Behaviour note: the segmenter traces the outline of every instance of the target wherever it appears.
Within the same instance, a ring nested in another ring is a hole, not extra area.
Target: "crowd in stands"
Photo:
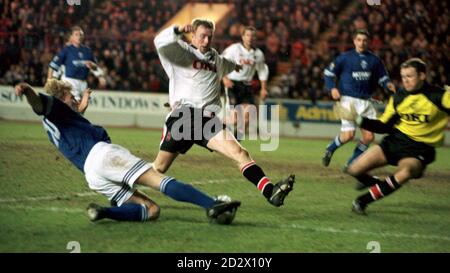
[[[446,1],[430,0],[420,0],[412,2],[404,0],[381,1],[381,5],[368,5],[365,0],[344,1],[321,0],[317,1],[303,0],[238,0],[210,1],[199,2],[223,2],[233,4],[234,8],[226,18],[217,24],[214,47],[221,50],[230,44],[239,40],[243,26],[251,25],[257,28],[258,45],[264,52],[270,71],[270,96],[312,100],[329,100],[328,92],[324,89],[323,70],[339,53],[352,48],[351,32],[357,28],[368,28],[372,35],[370,49],[381,57],[395,83],[399,84],[399,64],[410,57],[421,57],[430,64],[430,81],[438,85],[449,84],[450,58],[449,5]],[[50,60],[65,45],[67,32],[73,24],[81,26],[85,32],[85,44],[93,50],[98,62],[107,72],[107,89],[159,92],[167,92],[167,78],[160,64],[152,42],[155,33],[189,1],[171,1],[158,0],[130,1],[95,1],[81,0],[82,6],[69,6],[66,1],[54,0],[5,0],[0,3],[0,84],[10,84],[24,80],[34,85],[44,85]],[[97,87],[96,77],[88,78],[89,86]],[[287,64],[284,71],[279,70],[280,64]],[[386,96],[380,91],[379,96]]]

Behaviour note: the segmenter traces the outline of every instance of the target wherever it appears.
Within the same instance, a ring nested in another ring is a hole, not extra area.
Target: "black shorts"
[[[230,105],[249,104],[255,104],[255,101],[252,86],[239,81],[232,81],[233,83],[233,87],[229,89],[228,90],[228,96],[230,101]]]
[[[167,118],[165,124],[160,146],[160,150],[167,151],[167,152],[184,154],[195,144],[199,145],[208,149],[207,145],[210,139],[224,129],[224,123],[212,112],[206,111],[202,109],[183,107],[171,112]]]
[[[415,141],[411,139],[401,132],[397,131],[383,138],[382,143],[381,141],[380,146],[389,164],[392,165],[397,166],[399,161],[404,158],[415,158],[419,160],[422,164],[424,168],[435,160],[435,148],[431,146],[424,143]]]

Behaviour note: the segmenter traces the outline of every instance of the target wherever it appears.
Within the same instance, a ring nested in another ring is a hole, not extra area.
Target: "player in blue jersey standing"
[[[106,82],[103,77],[104,71],[97,65],[91,49],[83,45],[84,33],[80,27],[74,26],[71,30],[68,42],[64,48],[54,57],[50,63],[47,77],[50,79],[54,77],[54,74],[64,67],[64,71],[61,80],[68,82],[73,86],[72,91],[71,91],[77,101],[80,101],[83,96],[84,91],[87,89],[87,78],[90,70],[99,80],[100,87],[105,87]]]
[[[112,143],[105,129],[92,124],[78,112],[78,104],[71,92],[72,86],[65,82],[52,79],[46,82],[44,89],[53,96],[35,93],[31,86],[25,83],[18,84],[15,88],[16,95],[20,96],[25,95],[28,102],[36,114],[43,116],[43,124],[50,140],[64,156],[76,166],[84,174],[89,188],[105,196],[111,201],[112,207],[102,207],[96,204],[90,204],[87,211],[90,220],[95,221],[106,218],[122,221],[141,221],[154,220],[159,217],[160,210],[159,206],[141,191],[134,189],[135,184],[144,185],[161,192],[177,201],[188,202],[203,207],[206,211],[208,217],[213,219],[226,212],[235,210],[240,206],[240,201],[222,201],[216,200],[201,192],[190,185],[182,183],[173,178],[160,174],[147,162],[131,154],[126,148]]]
[[[331,95],[334,100],[339,100],[341,105],[349,110],[352,105],[356,111],[357,115],[372,119],[376,119],[376,111],[369,99],[373,96],[377,84],[395,93],[395,86],[391,81],[382,62],[379,57],[367,50],[369,39],[369,32],[364,29],[357,29],[353,36],[353,41],[355,48],[340,55],[324,70],[324,75],[326,88],[331,92]],[[344,144],[354,139],[356,127],[355,121],[342,119],[341,122],[341,131],[327,147],[322,160],[323,166],[328,166],[335,151]],[[353,153],[344,168],[344,172],[352,162],[367,149],[369,145],[374,139],[374,134],[367,130],[361,129],[362,136]],[[338,81],[338,89],[336,86],[336,81]]]

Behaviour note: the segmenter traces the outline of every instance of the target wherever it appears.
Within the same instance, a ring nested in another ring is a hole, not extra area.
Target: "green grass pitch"
[[[336,152],[330,167],[324,168],[321,164],[321,155],[328,141],[282,138],[278,149],[273,152],[261,152],[257,141],[243,141],[244,145],[270,178],[275,182],[291,173],[296,173],[296,184],[282,207],[276,208],[270,205],[254,187],[242,177],[234,163],[200,147],[195,147],[185,155],[178,158],[167,174],[192,184],[211,195],[226,194],[243,202],[231,226],[222,226],[209,223],[204,210],[191,204],[177,202],[153,190],[143,190],[161,206],[161,216],[157,221],[144,223],[125,223],[106,220],[95,223],[90,222],[85,213],[86,206],[91,202],[108,205],[106,198],[90,191],[82,174],[63,157],[49,142],[41,124],[0,121],[0,252],[71,252],[67,248],[69,241],[79,242],[82,252],[275,252],[370,252],[369,242],[378,241],[381,252],[450,252],[450,148],[438,148],[436,161],[427,168],[426,176],[422,179],[414,180],[393,195],[370,206],[367,217],[355,215],[350,212],[351,201],[361,193],[353,190],[354,180],[340,171],[355,146],[348,144]],[[157,131],[125,128],[109,128],[109,132],[113,142],[122,145],[145,160],[152,161],[157,153],[161,133]],[[392,172],[393,168],[389,167],[376,172],[381,175]]]

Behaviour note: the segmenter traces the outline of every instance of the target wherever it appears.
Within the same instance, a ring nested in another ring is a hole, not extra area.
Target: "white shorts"
[[[345,107],[350,110],[350,106],[352,103],[356,111],[359,116],[366,117],[372,119],[376,119],[377,117],[377,113],[374,107],[370,101],[366,99],[361,99],[348,96],[342,96],[340,100],[342,106]],[[341,131],[355,131],[356,129],[356,125],[354,121],[346,120],[342,119],[341,122]]]
[[[63,81],[70,83],[72,86],[72,94],[77,101],[80,101],[82,97],[84,90],[88,89],[87,88],[87,81],[66,77],[64,74],[61,79]]]
[[[126,149],[118,145],[104,142],[99,142],[92,148],[87,157],[84,167],[85,177],[88,183],[89,188],[105,196],[114,204],[120,206],[132,196],[135,190],[133,189],[134,183],[141,175],[152,167],[151,164],[133,155]]]

